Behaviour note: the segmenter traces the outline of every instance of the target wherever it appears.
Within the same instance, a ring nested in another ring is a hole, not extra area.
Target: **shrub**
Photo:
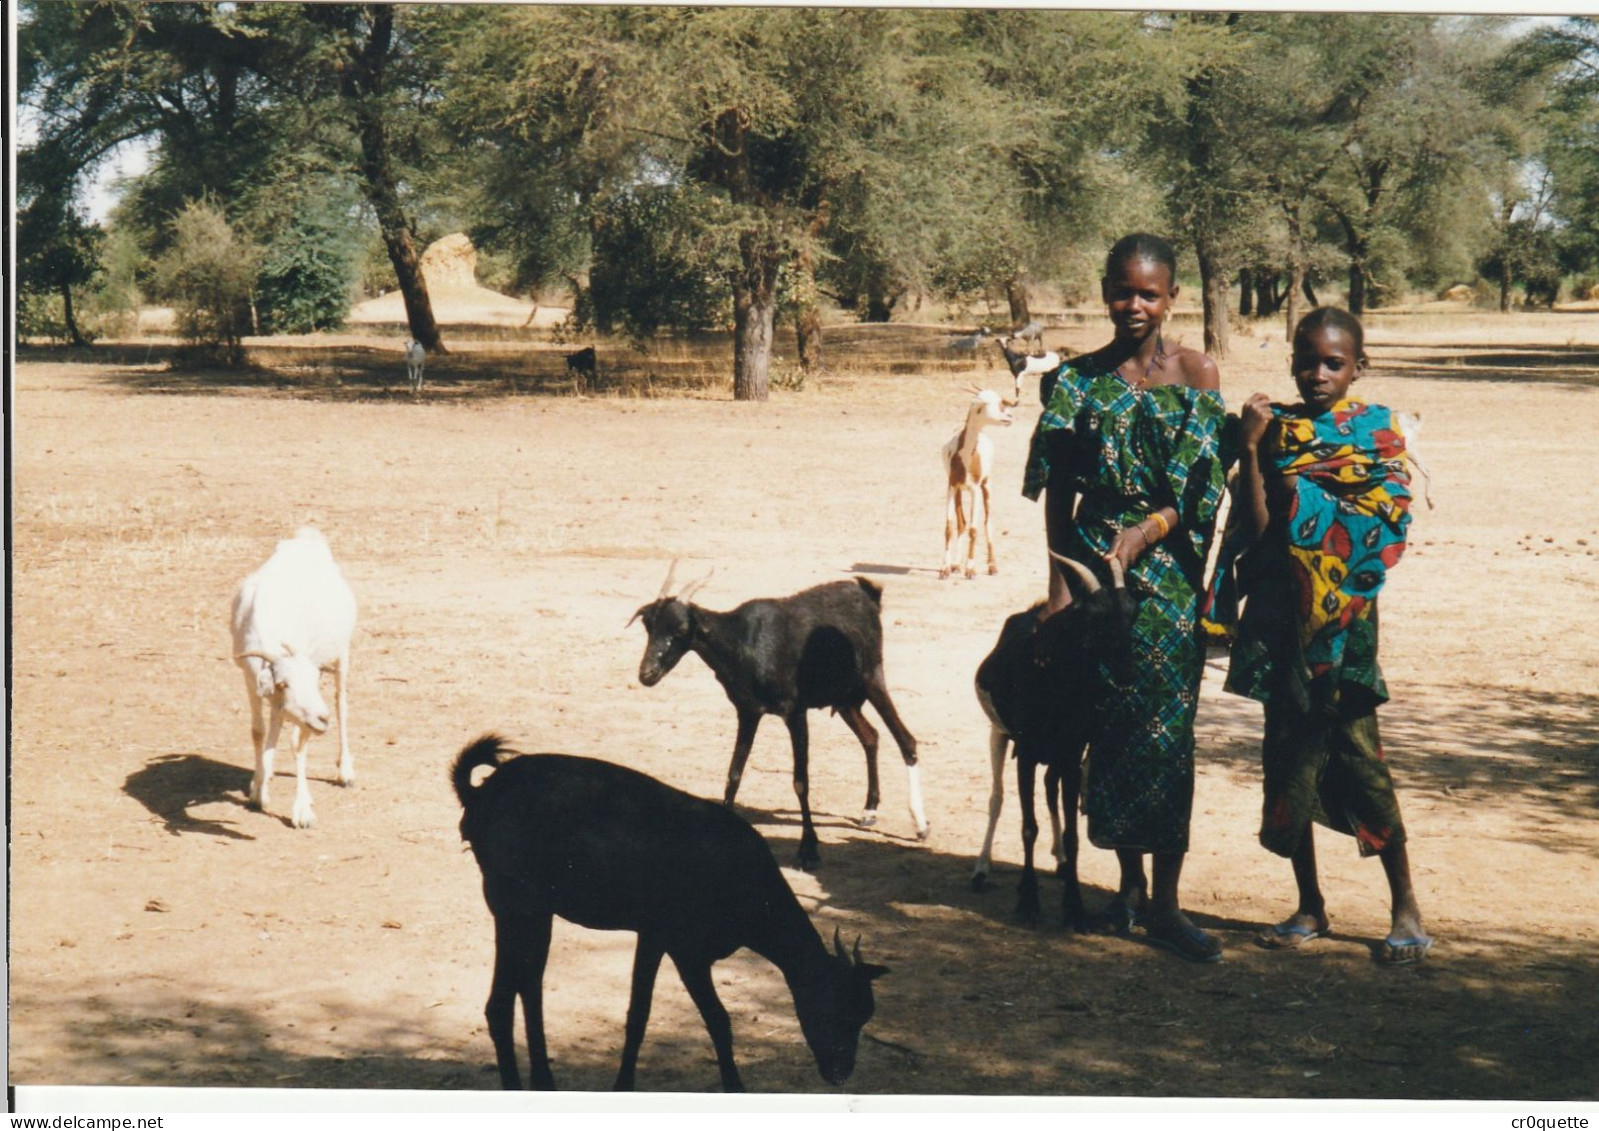
[[[206,198],[188,202],[174,219],[172,243],[153,266],[153,286],[156,294],[174,306],[180,334],[196,343],[223,347],[231,364],[242,362],[242,339],[251,324],[250,306],[259,252],[254,245],[234,233],[221,209]]]

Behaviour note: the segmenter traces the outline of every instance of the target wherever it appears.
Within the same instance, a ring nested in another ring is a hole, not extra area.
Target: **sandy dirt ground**
[[[1382,712],[1434,954],[1406,970],[1373,963],[1388,920],[1381,867],[1329,833],[1320,852],[1335,934],[1290,953],[1264,952],[1251,939],[1293,905],[1288,865],[1258,848],[1257,707],[1222,693],[1219,661],[1205,674],[1187,907],[1227,948],[1223,964],[1197,968],[1144,942],[1020,926],[1012,915],[1020,844],[1014,798],[1002,820],[994,884],[978,893],[968,883],[988,798],[986,728],[970,683],[1003,618],[1042,593],[1042,515],[1018,493],[1036,396],[996,440],[997,577],[939,581],[943,500],[936,452],[963,416],[966,381],[999,382],[995,359],[933,371],[846,372],[743,405],[716,388],[677,397],[535,395],[503,381],[491,356],[442,358],[421,401],[402,396],[397,339],[367,348],[386,377],[363,383],[306,356],[244,378],[176,373],[144,347],[68,356],[26,351],[14,371],[11,825],[11,1075],[13,1083],[432,1090],[498,1088],[482,1014],[491,969],[492,931],[445,771],[465,741],[496,729],[524,748],[605,756],[705,797],[720,797],[735,723],[718,683],[694,657],[652,690],[637,684],[643,629],[626,623],[681,556],[683,577],[717,571],[697,600],[715,608],[857,574],[882,583],[888,682],[921,747],[932,836],[914,840],[903,772],[885,741],[883,820],[856,828],[865,779],[860,750],[839,720],[813,716],[811,789],[824,855],[815,874],[784,870],[823,934],[838,929],[889,968],[849,1083],[835,1090],[816,1074],[778,971],[746,950],[716,967],[747,1086],[776,1093],[1592,1100],[1599,1098],[1599,725],[1594,698],[1599,610],[1599,315],[1372,319],[1367,397],[1421,414],[1437,509],[1419,509],[1410,550],[1384,595],[1384,662],[1395,701]],[[229,650],[226,608],[239,580],[301,523],[323,528],[360,599],[350,720],[358,783],[333,785],[334,740],[313,740],[315,829],[288,827],[293,768],[280,765],[270,812],[244,807],[251,762],[246,701]],[[561,1088],[608,1089],[620,1049],[633,937],[559,925],[545,987],[550,1051]],[[671,970],[663,971],[638,1076],[643,1090],[715,1091],[718,1077],[704,1027]],[[799,841],[786,732],[770,719],[759,734],[739,804],[787,866]],[[1223,376],[1227,397],[1291,391],[1280,332],[1238,337]],[[1091,908],[1115,881],[1110,853],[1084,851]],[[1050,345],[1098,345],[1093,326],[1051,331]]]

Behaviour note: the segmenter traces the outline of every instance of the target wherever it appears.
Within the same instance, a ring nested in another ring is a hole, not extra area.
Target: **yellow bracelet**
[[[1161,513],[1157,511],[1151,513],[1148,517],[1156,522],[1159,527],[1159,537],[1164,539],[1170,531],[1170,525]]]

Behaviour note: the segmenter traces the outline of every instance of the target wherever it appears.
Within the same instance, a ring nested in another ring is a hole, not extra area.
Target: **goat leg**
[[[1018,889],[1017,915],[1024,923],[1033,924],[1037,922],[1040,912],[1036,874],[1034,866],[1034,846],[1038,830],[1034,806],[1034,790],[1036,763],[1028,750],[1019,746],[1017,754],[1018,801],[1022,817],[1023,869]]]
[[[347,650],[337,662],[334,668],[335,696],[338,720],[339,761],[337,783],[347,787],[355,782],[355,773],[353,755],[349,749],[346,718],[347,712],[346,692],[349,657]]]
[[[724,1092],[735,1093],[743,1092],[744,1088],[733,1057],[732,1030],[729,1017],[714,988],[709,960],[690,959],[674,954],[672,958],[687,991],[704,1020],[715,1050]]]
[[[880,801],[880,787],[877,758],[879,743],[878,733],[863,714],[859,704],[851,706],[840,706],[837,712],[863,746],[868,774],[868,790],[863,813],[859,821],[860,827],[871,827],[876,824],[878,816],[877,811]]]
[[[983,535],[987,550],[987,574],[992,575],[998,574],[997,558],[992,533],[991,493],[989,480],[984,478],[979,485],[983,512]],[[972,541],[975,547],[975,533]],[[976,505],[974,501],[974,520]]]
[[[990,737],[991,788],[989,801],[987,829],[971,880],[973,890],[982,890],[986,884],[990,869],[993,843],[1004,800],[1004,773],[1009,737],[997,726],[991,726]]]
[[[812,871],[819,862],[819,842],[813,825],[808,796],[808,726],[804,708],[797,708],[786,718],[793,749],[793,787],[801,808],[802,832],[798,856],[799,866],[806,871]]]
[[[635,1084],[635,1074],[638,1056],[651,1010],[654,985],[664,950],[649,937],[641,933],[638,938],[633,969],[631,991],[626,1021],[625,1038],[620,1068],[612,1089],[618,1091],[633,1091]]]
[[[1082,933],[1088,929],[1088,915],[1082,899],[1078,870],[1079,847],[1078,828],[1078,803],[1081,789],[1083,743],[1075,742],[1067,749],[1065,762],[1059,767],[1060,795],[1063,823],[1060,838],[1060,859],[1059,874],[1063,881],[1062,908],[1063,924]]]
[[[919,776],[916,741],[900,717],[887,691],[880,664],[865,676],[867,698],[884,722],[899,748],[907,771],[908,802],[919,840],[926,840],[930,831],[930,824],[926,816]]]
[[[724,806],[733,807],[745,767],[762,715],[759,709],[742,709],[738,711],[737,733],[724,796]]]
[[[530,1085],[537,1090],[554,1090],[554,1082],[548,1059],[542,1012],[542,980],[550,945],[552,918],[549,914],[495,914],[496,951],[494,973],[485,1014],[504,1090],[521,1090],[514,1040],[514,1014],[516,999],[522,1000],[530,1059]],[[485,893],[495,903],[486,882]],[[520,897],[513,893],[507,899]]]

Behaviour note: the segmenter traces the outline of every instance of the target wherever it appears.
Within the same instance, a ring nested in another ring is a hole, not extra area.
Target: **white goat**
[[[1434,504],[1431,492],[1431,474],[1421,459],[1416,444],[1422,428],[1421,413],[1396,412],[1395,417],[1405,441],[1405,456],[1410,465],[1423,477],[1423,491],[1425,500],[1429,509],[1434,509]]]
[[[982,432],[986,426],[998,424],[1008,426],[1013,423],[1011,409],[1018,402],[1002,398],[994,391],[971,386],[972,397],[963,426],[943,447],[943,460],[947,475],[945,558],[939,577],[947,579],[954,570],[960,542],[966,542],[962,571],[967,579],[975,576],[974,560],[978,536],[977,521],[977,502],[980,494],[983,514],[983,535],[987,542],[988,574],[998,573],[992,536],[989,480],[992,462],[993,444]]]
[[[324,733],[329,723],[329,709],[319,690],[320,672],[331,668],[335,679],[339,748],[338,782],[345,786],[354,782],[354,766],[347,739],[346,690],[350,645],[356,617],[356,601],[320,532],[305,526],[291,539],[280,541],[270,559],[242,581],[232,607],[233,657],[242,669],[251,706],[255,767],[250,789],[250,806],[265,810],[280,730],[286,715],[296,762],[297,787],[291,822],[299,829],[314,825],[314,814],[306,777],[305,745],[311,733]],[[269,709],[269,725],[262,715]]]
[[[423,385],[426,350],[417,340],[411,339],[406,342],[404,349],[404,358],[410,390],[413,396],[419,394]]]
[[[1062,353],[1053,350],[1036,356],[1012,350],[1009,344],[1017,338],[998,338],[996,344],[1002,353],[1015,383],[1014,402],[1019,403],[1021,396],[1023,379],[1028,376],[1049,374],[1058,369],[1064,359]]]

